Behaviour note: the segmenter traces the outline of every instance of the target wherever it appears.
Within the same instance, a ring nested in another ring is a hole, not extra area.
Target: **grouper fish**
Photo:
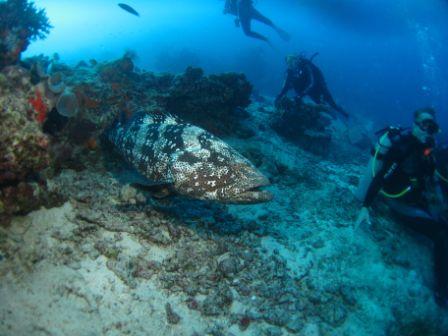
[[[263,175],[244,157],[224,142],[207,131],[191,124],[185,123],[172,116],[165,114],[149,114],[144,112],[135,114],[130,120],[119,120],[107,133],[108,138],[114,146],[116,151],[143,176],[154,184],[166,185],[177,194],[196,199],[217,201],[222,203],[247,204],[266,202],[272,199],[272,193],[259,189],[269,184],[268,179]]]

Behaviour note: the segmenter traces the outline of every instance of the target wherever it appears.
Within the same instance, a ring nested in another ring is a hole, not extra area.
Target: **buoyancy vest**
[[[434,175],[436,169],[433,151],[433,144],[425,145],[419,142],[409,131],[398,128],[388,128],[380,138],[373,155],[372,176],[382,169],[377,165],[380,160],[382,165],[386,163],[389,167],[384,176],[383,190],[380,192],[385,196],[391,198],[399,198],[404,196],[413,191],[420,194],[425,187],[425,178]]]

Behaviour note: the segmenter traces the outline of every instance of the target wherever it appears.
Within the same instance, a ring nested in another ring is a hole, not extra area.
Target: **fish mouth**
[[[235,186],[233,195],[227,201],[227,203],[232,204],[254,204],[268,202],[273,199],[273,194],[267,190],[263,190],[262,188],[270,185],[269,181],[265,176],[260,176],[243,183],[240,183]]]

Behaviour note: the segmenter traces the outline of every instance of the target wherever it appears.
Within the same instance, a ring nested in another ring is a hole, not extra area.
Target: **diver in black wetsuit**
[[[235,24],[242,27],[244,34],[247,36],[264,41],[269,43],[268,38],[256,32],[252,31],[251,26],[251,21],[256,20],[265,24],[269,26],[275,30],[283,40],[287,41],[291,38],[288,33],[278,27],[269,19],[256,10],[253,4],[253,0],[226,0],[224,14],[230,14],[236,16]]]
[[[369,209],[379,192],[385,197],[386,202],[394,215],[407,227],[429,238],[434,244],[435,279],[436,281],[435,296],[437,303],[444,306],[448,306],[448,222],[440,212],[432,206],[434,202],[429,195],[441,195],[434,190],[440,189],[441,182],[437,175],[436,163],[433,151],[435,144],[434,136],[439,130],[433,109],[429,108],[415,111],[413,129],[406,131],[392,128],[381,137],[372,158],[365,176],[370,176],[369,182],[365,184],[366,188],[364,195],[360,195],[363,205],[357,220],[357,226],[363,222],[370,222]],[[439,198],[438,201],[442,203],[443,199]],[[359,188],[362,189],[362,182]]]
[[[275,100],[276,106],[283,96],[285,96],[289,90],[294,89],[298,99],[308,96],[317,104],[326,104],[347,118],[349,114],[344,109],[337,105],[329,91],[322,73],[318,67],[312,62],[313,58],[318,54],[316,52],[309,60],[303,56],[291,55],[286,58],[288,67],[285,81],[281,91]]]

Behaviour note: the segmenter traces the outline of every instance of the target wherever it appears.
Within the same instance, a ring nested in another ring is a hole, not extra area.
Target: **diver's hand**
[[[237,17],[234,21],[235,27],[240,27],[240,21]]]
[[[364,207],[363,206],[359,213],[355,224],[356,228],[358,228],[361,224],[365,222],[366,223],[369,225],[371,225],[370,215],[369,212],[368,208]]]

